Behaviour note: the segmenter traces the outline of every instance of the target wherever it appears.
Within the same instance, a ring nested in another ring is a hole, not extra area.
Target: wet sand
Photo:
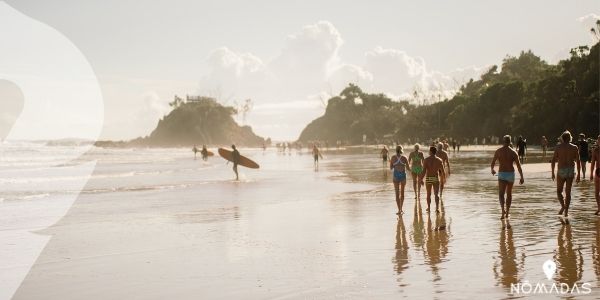
[[[148,164],[156,158],[122,163],[118,160],[124,153],[95,153],[98,163],[95,174],[66,216],[53,226],[37,233],[52,237],[13,299],[192,299],[267,298],[288,299],[342,298],[379,299],[416,298],[433,299],[510,298],[510,285],[519,282],[542,282],[591,283],[593,292],[576,298],[597,300],[600,295],[600,219],[592,215],[597,205],[592,197],[593,185],[585,181],[574,188],[570,225],[564,225],[556,214],[559,207],[547,164],[536,156],[525,165],[526,185],[516,187],[510,221],[499,221],[496,180],[488,171],[492,147],[452,154],[453,173],[444,194],[442,214],[426,214],[424,192],[420,201],[415,201],[409,176],[403,217],[397,219],[391,175],[377,157],[378,151],[369,147],[325,152],[319,170],[315,172],[310,154],[280,154],[255,150],[244,152],[261,164],[261,171],[244,169],[241,182],[233,182],[230,167],[217,158],[211,158],[208,163],[193,161],[188,149],[177,152],[177,160]],[[559,267],[553,281],[548,281],[542,271],[542,263],[553,258]],[[121,178],[110,175],[133,169],[139,173]]]

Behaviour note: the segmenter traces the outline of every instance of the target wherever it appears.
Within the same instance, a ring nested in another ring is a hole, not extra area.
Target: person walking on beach
[[[194,160],[196,160],[197,152],[199,152],[198,148],[197,148],[195,144],[192,149],[192,151],[194,154]]]
[[[459,139],[457,142],[457,152],[460,152],[461,143]]]
[[[380,153],[384,166],[387,163],[388,159],[389,151],[387,147],[387,146],[384,145],[383,148]]]
[[[420,199],[420,186],[418,182],[418,178],[423,171],[423,167],[422,163],[424,159],[424,154],[419,150],[420,146],[418,143],[414,145],[414,151],[409,154],[409,162],[411,169],[411,175],[413,182],[413,189],[415,193],[415,199]]]
[[[541,146],[542,150],[543,158],[545,158],[547,153],[548,141],[546,137],[544,136],[542,136],[541,141]]]
[[[561,136],[562,144],[557,145],[551,162],[552,180],[557,182],[557,193],[558,199],[561,205],[561,208],[558,214],[564,214],[564,217],[568,217],[568,212],[571,200],[571,190],[574,178],[578,184],[580,180],[580,169],[581,167],[579,155],[579,151],[576,145],[572,144],[572,136],[569,131],[565,131]],[[558,170],[555,176],[555,166],[558,162]],[[575,178],[575,165],[577,169],[577,174]],[[565,194],[563,197],[563,188],[565,190]]]
[[[594,215],[600,215],[600,134],[597,138],[596,147],[592,148],[592,153],[590,171],[590,181],[594,181],[594,194],[597,205],[597,210]]]
[[[496,150],[491,163],[491,171],[492,175],[498,175],[498,180],[499,200],[502,213],[500,219],[508,218],[510,215],[510,209],[512,201],[512,191],[515,178],[515,174],[514,165],[516,164],[520,177],[519,185],[524,183],[524,179],[520,161],[517,152],[511,148],[511,144],[512,144],[510,135],[505,135],[503,138],[503,146]],[[496,173],[495,168],[496,161],[498,161],[499,165],[498,173]]]
[[[206,145],[204,145],[202,146],[201,155],[203,160],[206,161],[207,161],[208,157],[208,151],[206,147]]]
[[[517,148],[518,154],[520,161],[521,164],[523,164],[525,159],[527,147],[526,140],[521,136],[519,136],[517,144]]]
[[[398,209],[397,215],[403,215],[403,208],[404,196],[406,181],[406,169],[408,165],[408,159],[403,153],[403,148],[399,144],[396,148],[396,154],[390,158],[390,169],[393,170],[393,183],[395,191],[396,201]]]
[[[232,145],[232,149],[233,149],[232,153],[233,165],[233,170],[236,176],[236,180],[239,180],[238,168],[237,168],[240,161],[241,156],[235,145]]]
[[[319,162],[319,158],[322,158],[320,151],[315,143],[313,146],[312,152],[314,160],[314,165],[315,169],[318,169]]]
[[[453,151],[453,153],[456,153],[456,147],[457,145],[456,140],[452,140],[451,143]]]
[[[440,182],[440,198],[442,198],[445,185],[449,176],[450,176],[450,168],[448,152],[443,149],[443,144],[439,143],[441,144],[438,144],[436,156],[437,156],[441,159],[443,163],[445,175],[444,180]]]
[[[439,213],[439,186],[440,182],[445,180],[444,168],[442,159],[436,156],[437,148],[435,147],[430,147],[429,156],[423,160],[423,171],[419,178],[419,184],[423,186],[423,180],[425,177],[425,184],[427,196],[427,207],[426,211],[429,212],[430,210],[432,188],[434,193],[436,206],[436,213]]]
[[[586,164],[589,160],[589,144],[585,138],[585,134],[581,133],[579,135],[579,139],[577,143],[578,149],[579,149],[579,153],[581,165],[581,174],[583,179],[587,178],[586,177]]]

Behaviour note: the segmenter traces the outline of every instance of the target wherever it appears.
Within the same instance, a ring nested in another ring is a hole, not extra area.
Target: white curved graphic
[[[103,99],[97,79],[90,65],[82,53],[63,35],[54,29],[17,11],[4,2],[0,0],[0,34],[2,41],[0,48],[0,80],[5,80],[19,87],[23,97],[23,107],[7,135],[0,143],[0,206],[0,299],[10,299],[14,294],[51,237],[35,233],[54,224],[65,215],[93,172],[96,161],[72,162],[92,148],[102,129],[103,123]],[[28,183],[28,178],[46,178],[53,183],[44,185]],[[75,140],[79,142],[75,145],[65,145],[60,143]],[[77,180],[61,181],[60,178],[77,178]],[[3,104],[0,100],[0,111]]]

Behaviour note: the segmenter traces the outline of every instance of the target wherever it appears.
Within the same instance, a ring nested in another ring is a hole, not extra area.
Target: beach
[[[14,299],[218,299],[242,298],[261,299],[430,299],[467,299],[474,298],[501,299],[524,296],[511,293],[511,283],[589,283],[593,292],[574,296],[578,299],[597,299],[600,295],[600,218],[593,216],[596,206],[589,178],[574,187],[569,224],[556,215],[559,208],[547,158],[543,160],[539,152],[532,151],[524,167],[526,185],[515,187],[509,222],[500,221],[496,178],[489,173],[489,164],[495,147],[464,147],[460,153],[450,153],[452,172],[443,196],[442,214],[427,213],[424,190],[419,201],[415,201],[409,175],[403,216],[398,219],[390,171],[382,163],[375,145],[337,150],[323,149],[324,158],[316,171],[309,150],[280,153],[273,149],[240,149],[241,153],[261,164],[260,170],[241,168],[240,181],[235,181],[231,166],[218,156],[194,160],[191,150],[186,148],[128,149],[93,148],[81,157],[65,164],[64,168],[93,164],[92,175],[53,175],[22,153],[14,153],[15,159],[2,158],[5,169],[20,170],[21,177],[6,173],[0,187],[6,191],[0,204],[4,212],[28,210],[30,214],[13,214],[0,224],[3,233],[31,231],[46,242],[14,294]],[[52,214],[48,226],[38,223],[32,207],[38,207],[42,215],[58,199],[66,195],[75,197],[64,215]],[[552,280],[546,278],[541,266],[549,258],[557,262],[557,272]],[[5,275],[24,267],[24,263],[14,262],[0,268]],[[52,150],[42,146],[36,157],[51,157]],[[527,295],[533,298],[562,297],[558,295]],[[43,175],[32,176],[33,169]]]

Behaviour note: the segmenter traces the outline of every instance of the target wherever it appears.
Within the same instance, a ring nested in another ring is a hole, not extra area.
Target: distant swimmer
[[[409,163],[411,167],[411,175],[413,182],[413,189],[415,193],[415,199],[420,198],[420,186],[418,183],[418,178],[423,171],[423,161],[424,157],[423,153],[419,150],[420,146],[419,144],[414,144],[414,151],[409,154]]]
[[[559,214],[564,214],[567,218],[571,199],[571,190],[574,178],[578,184],[580,180],[580,169],[581,167],[579,155],[579,151],[576,145],[572,144],[572,136],[569,131],[565,131],[561,136],[562,143],[556,146],[551,164],[552,174],[552,180],[556,180],[557,186],[557,194],[561,207]],[[555,166],[558,162],[558,170],[555,176]],[[563,198],[563,189],[565,186],[566,182],[565,195]],[[577,174],[575,177],[575,165],[577,169]]]
[[[577,143],[578,149],[579,149],[579,153],[581,165],[581,174],[583,179],[585,179],[586,175],[586,163],[590,160],[589,157],[589,144],[585,138],[585,134],[581,133],[579,135],[579,139]]]
[[[545,158],[547,154],[548,141],[546,137],[544,136],[543,135],[540,142],[542,150],[543,158]]]
[[[318,169],[319,163],[319,158],[322,158],[322,155],[316,144],[314,144],[313,147],[312,152],[314,160],[314,165],[315,169]]]
[[[202,146],[201,155],[203,160],[206,161],[207,161],[208,157],[208,151],[206,147],[206,145],[204,145]]]
[[[239,180],[238,167],[238,165],[240,161],[240,154],[235,145],[232,145],[232,150],[233,170],[236,176],[236,180]]]
[[[442,159],[436,156],[437,148],[435,147],[430,147],[429,156],[423,160],[423,171],[419,178],[419,184],[422,185],[423,183],[423,178],[425,179],[425,183],[427,195],[427,207],[426,211],[430,212],[431,196],[432,187],[433,188],[435,199],[436,209],[436,213],[439,213],[439,188],[440,182],[445,180],[444,168]]]
[[[598,135],[596,143],[596,147],[593,148],[592,152],[590,172],[590,181],[593,181],[595,186],[594,193],[595,198],[597,205],[597,210],[594,215],[600,215],[600,135]]]
[[[512,191],[515,178],[515,174],[514,165],[516,164],[520,177],[520,184],[524,184],[524,178],[519,158],[517,152],[511,148],[511,144],[512,144],[510,135],[505,135],[503,138],[503,146],[496,150],[491,165],[491,171],[492,175],[498,175],[499,200],[502,212],[501,219],[508,218],[510,215],[510,209],[512,201]],[[499,161],[499,169],[497,174],[495,168],[496,161]],[[505,198],[506,200],[506,206],[505,203]]]
[[[389,150],[388,150],[387,146],[384,145],[382,150],[381,151],[381,156],[384,166],[387,163],[389,154]]]
[[[517,150],[521,165],[522,164],[523,164],[525,159],[527,148],[527,144],[525,139],[521,136],[519,136],[517,144]]]
[[[199,152],[198,147],[197,149],[196,145],[194,145],[192,151],[194,154],[194,160],[196,160],[197,153]]]
[[[438,156],[441,160],[442,158],[444,168],[445,176],[444,180],[440,182],[440,197],[444,196],[443,195],[444,188],[446,184],[447,180],[450,175],[450,168],[448,152],[443,149],[443,144],[439,143],[441,144],[438,144],[436,156]]]
[[[406,172],[408,164],[408,159],[403,153],[403,149],[399,144],[396,148],[396,154],[390,158],[390,169],[393,170],[393,184],[395,189],[396,201],[398,209],[397,215],[403,214],[403,210],[404,194],[406,182]]]

